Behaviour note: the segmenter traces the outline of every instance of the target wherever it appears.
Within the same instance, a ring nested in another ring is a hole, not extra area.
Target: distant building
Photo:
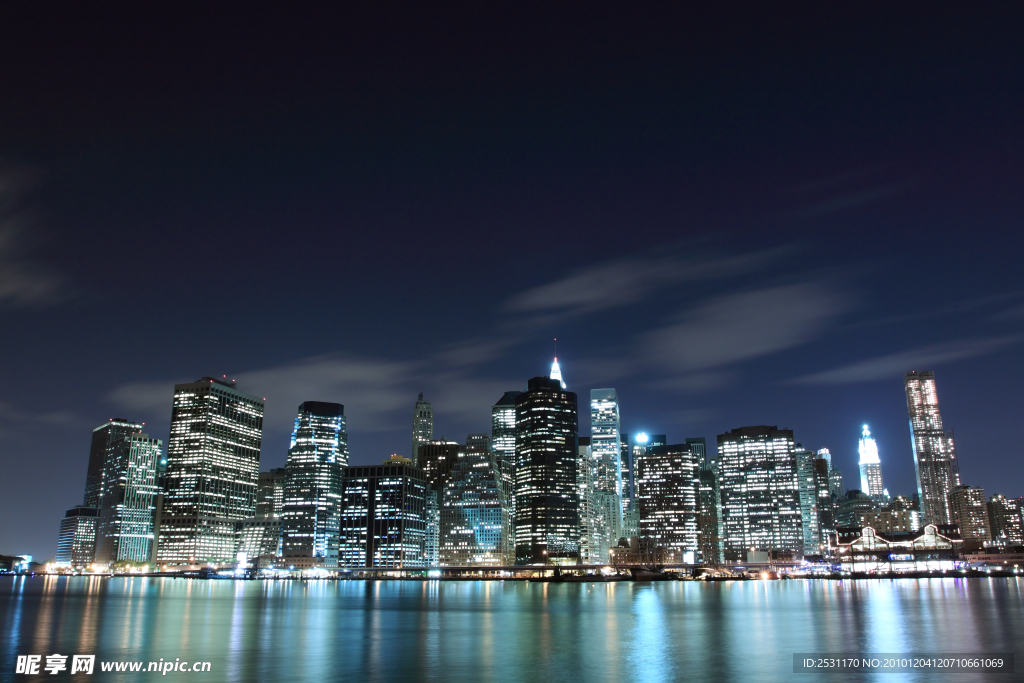
[[[341,488],[343,468],[348,465],[347,426],[343,404],[307,400],[299,406],[293,429],[286,467],[286,476],[281,516],[282,554],[286,563],[304,568],[316,566],[337,567],[340,527]]]
[[[977,547],[991,540],[988,509],[986,502],[984,488],[962,485],[953,489],[949,495],[949,506],[952,518],[952,523],[959,527],[961,537],[966,545]]]
[[[870,526],[878,532],[883,534],[900,533],[914,533],[923,528],[920,519],[920,514],[914,502],[904,496],[898,496],[879,509],[862,514],[862,522],[864,526]]]
[[[1020,499],[1011,500],[1000,494],[995,494],[990,499],[987,506],[988,510],[991,538],[993,543],[1001,547],[1007,547],[1024,545],[1024,521],[1020,503]]]
[[[564,391],[559,380],[536,376],[528,382],[528,390],[516,398],[516,564],[544,564],[548,562],[575,562],[579,555],[579,520],[577,478],[577,443],[578,431],[577,398],[575,393]]]
[[[709,464],[701,467],[698,474],[699,484],[698,542],[700,553],[700,559],[701,563],[717,565],[723,561],[721,532],[720,524],[721,516],[721,502],[717,476],[712,466]]]
[[[623,487],[621,463],[620,422],[618,399],[615,389],[595,389],[590,391],[591,401],[591,433],[590,442],[593,464],[594,512],[592,532],[601,537],[596,557],[600,557],[600,562],[607,562],[607,550],[616,545],[622,534],[622,491]]]
[[[662,445],[651,448],[636,463],[636,484],[637,506],[639,510],[640,538],[649,540],[654,546],[676,550],[693,560],[699,548],[698,530],[699,502],[699,457],[690,444]]]
[[[628,433],[620,433],[620,458],[622,477],[622,493],[624,514],[628,511],[633,509],[633,503],[635,494],[634,481],[634,467],[629,435]]]
[[[453,470],[457,461],[465,454],[465,447],[456,442],[444,440],[443,436],[440,440],[433,440],[419,446],[416,465],[423,473],[428,485],[425,504],[426,534],[425,549],[427,566],[437,566],[440,562],[441,525],[440,515],[444,489],[451,480]]]
[[[879,507],[887,502],[888,494],[883,485],[881,467],[876,440],[872,437],[868,426],[864,424],[859,444],[859,465],[861,480],[861,488]]]
[[[869,513],[874,512],[877,508],[869,496],[858,489],[847,490],[845,497],[839,504],[836,514],[836,527],[853,528],[865,526],[864,516]]]
[[[144,425],[121,418],[113,418],[93,430],[90,451],[83,504],[86,507],[98,507],[102,496],[105,468],[112,446],[128,435],[142,433]]]
[[[240,391],[229,381],[206,377],[194,382],[175,386],[167,455],[166,490],[164,496],[156,561],[163,565],[188,565],[227,564],[235,562],[236,523],[255,515],[264,409],[263,400]]]
[[[382,465],[346,467],[343,474],[340,559],[339,564],[346,567],[376,567],[421,568],[426,566],[425,548],[426,534],[426,495],[428,486],[422,471],[398,459],[392,459]]]
[[[279,518],[283,509],[285,483],[287,478],[285,468],[276,468],[259,473],[257,497],[256,516],[267,518]]]
[[[65,517],[61,520],[57,551],[55,560],[57,565],[79,569],[87,567],[93,563],[95,554],[95,547],[99,509],[80,505],[67,511]]]
[[[154,535],[154,520],[155,502],[158,492],[158,471],[162,453],[163,442],[141,433],[130,433],[111,445],[104,471],[104,482],[100,498],[95,561],[102,564],[111,564],[119,562],[147,563],[151,560]]]
[[[466,452],[459,457],[451,471],[451,479],[443,489],[440,507],[440,531],[439,564],[443,566],[506,566],[514,563],[514,549],[511,543],[511,519],[509,507],[504,497],[500,470],[496,459],[490,449],[488,435],[469,435]]]
[[[595,516],[596,512],[596,503],[594,496],[596,489],[596,475],[595,464],[592,454],[590,437],[580,437],[577,441],[577,483],[579,506],[580,540],[579,544],[580,562],[584,564],[590,564],[600,562],[601,547],[603,542],[601,535],[597,533]]]
[[[828,476],[828,462],[813,451],[803,448],[798,444],[795,454],[797,465],[803,544],[803,554],[808,555],[823,555],[828,547],[828,535],[831,526],[828,522],[832,516],[832,507]]]
[[[419,447],[433,440],[433,420],[432,407],[429,401],[424,400],[422,391],[415,406],[412,431],[412,442],[411,457],[414,462],[417,460]]]
[[[511,540],[514,548],[515,523],[515,445],[516,441],[515,430],[515,399],[522,392],[516,391],[506,392],[492,408],[491,446],[501,472],[503,491],[509,507],[510,516],[513,521]]]
[[[773,426],[754,426],[739,428],[718,436],[718,459],[723,537],[726,560],[743,560],[749,550],[803,552],[803,537],[795,447],[793,432]]]
[[[934,372],[928,371],[921,372],[913,371],[905,374],[905,385],[922,518],[923,524],[953,524],[948,495],[960,484],[959,468],[952,434],[944,431],[937,398]]]
[[[282,521],[280,517],[258,516],[236,522],[237,546],[237,552],[245,553],[246,561],[252,566],[260,568],[262,559],[267,566],[276,562],[281,553]],[[285,564],[290,562],[293,566],[297,560],[305,569],[316,564],[312,562],[304,562],[302,558],[285,558],[280,564]]]

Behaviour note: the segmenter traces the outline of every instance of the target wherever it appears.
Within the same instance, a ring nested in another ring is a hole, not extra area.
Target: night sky
[[[907,369],[935,370],[943,421],[955,431],[963,482],[1011,496],[1024,495],[1020,437],[1024,376],[1024,236],[1024,14],[1018,4],[882,4],[844,14],[806,4],[790,12],[771,6],[712,14],[691,7],[674,14],[639,4],[521,6],[517,4],[414,9],[407,3],[352,9],[178,6],[161,14],[146,5],[6,7],[0,36],[0,553],[53,557],[63,510],[81,502],[92,428],[114,416],[146,421],[148,434],[167,441],[173,383],[224,374],[268,402],[261,468],[284,466],[294,410],[304,399],[344,403],[354,465],[409,452],[413,405],[420,390],[434,404],[435,436],[463,441],[468,432],[489,431],[491,403],[549,369],[555,336],[565,381],[585,405],[591,388],[617,388],[625,432],[667,433],[670,443],[755,423],[789,427],[807,448],[829,447],[850,488],[859,487],[856,447],[862,423],[878,436],[885,483],[894,495],[916,491],[902,375]]]

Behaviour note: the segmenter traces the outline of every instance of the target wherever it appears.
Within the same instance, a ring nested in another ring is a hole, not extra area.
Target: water
[[[5,635],[0,665],[0,681],[33,679],[14,675],[16,654],[97,654],[97,660],[211,661],[211,673],[168,673],[163,680],[260,681],[420,681],[541,682],[702,681],[935,680],[936,674],[792,674],[793,652],[945,652],[968,653],[1024,651],[1024,579],[932,579],[928,580],[691,582],[566,584],[510,582],[315,581],[301,582],[189,580],[161,578],[12,577],[0,579],[0,616]],[[940,680],[1023,680],[1024,674],[943,674]],[[73,680],[157,680],[161,675],[99,672],[93,678],[76,676]],[[37,680],[70,679],[66,672]]]

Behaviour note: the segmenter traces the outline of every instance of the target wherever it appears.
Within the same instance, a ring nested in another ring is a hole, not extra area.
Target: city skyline
[[[189,38],[196,59],[176,60],[161,45],[180,43],[181,24],[117,14],[11,17],[5,28],[4,125],[0,127],[0,341],[0,455],[9,475],[0,480],[0,515],[38,508],[41,520],[0,532],[0,547],[31,547],[81,494],[82,435],[115,415],[141,422],[155,439],[169,435],[168,387],[201,376],[227,377],[266,401],[262,467],[284,467],[295,407],[307,399],[345,403],[354,463],[370,465],[392,451],[408,455],[410,398],[423,391],[435,409],[434,435],[485,431],[495,398],[547,370],[555,351],[570,390],[615,386],[623,405],[621,430],[708,438],[743,424],[791,426],[806,448],[827,448],[848,479],[857,473],[856,430],[867,422],[882,449],[884,481],[892,494],[916,487],[898,377],[911,368],[941,372],[944,424],[956,430],[958,455],[972,465],[968,483],[990,490],[1024,476],[1024,463],[993,455],[1016,452],[1009,425],[1021,412],[1024,286],[1012,254],[1019,253],[1024,140],[1015,97],[1024,74],[1010,8],[961,9],[971,20],[939,11],[931,22],[900,6],[886,23],[854,8],[822,7],[815,17],[752,13],[717,22],[665,7],[663,21],[564,17],[557,49],[539,22],[485,21],[484,41],[416,11],[386,20],[296,20],[302,51],[265,39],[257,51],[226,13],[209,14],[210,34]],[[44,482],[44,496],[20,482]]]

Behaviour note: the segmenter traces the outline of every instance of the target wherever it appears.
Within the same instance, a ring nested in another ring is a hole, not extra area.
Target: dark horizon
[[[556,338],[565,383],[584,401],[590,388],[617,388],[625,432],[667,433],[670,444],[759,423],[789,428],[808,449],[829,448],[848,488],[858,488],[856,443],[866,422],[878,440],[885,484],[893,495],[916,491],[902,373],[934,369],[945,427],[955,431],[962,481],[1013,497],[1024,495],[1013,427],[1023,411],[1024,279],[1021,275],[1024,159],[1019,100],[1024,80],[1023,12],[1017,8],[914,4],[881,9],[804,8],[798,18],[765,6],[739,10],[592,7],[407,9],[204,10],[66,7],[59,15],[12,7],[0,36],[0,285],[0,460],[6,468],[0,486],[0,553],[52,557],[63,512],[82,500],[91,430],[114,415],[144,422],[149,435],[167,442],[173,385],[207,376],[235,378],[239,389],[268,399],[261,469],[283,466],[295,410],[304,400],[344,404],[353,465],[407,453],[417,393],[433,403],[436,435],[456,440],[490,428],[490,405],[549,368]]]

